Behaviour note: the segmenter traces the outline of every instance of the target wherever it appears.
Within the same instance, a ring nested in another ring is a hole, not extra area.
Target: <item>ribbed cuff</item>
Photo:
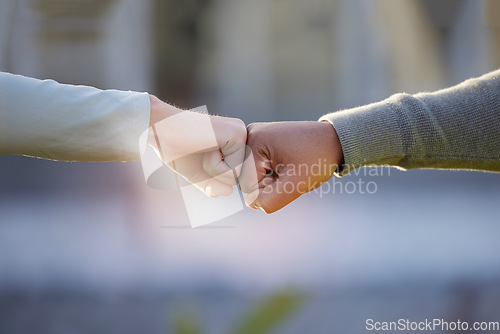
[[[339,177],[346,175],[358,167],[376,165],[396,165],[405,155],[403,136],[400,129],[405,128],[400,125],[403,120],[397,107],[391,103],[393,97],[384,101],[346,110],[330,113],[320,118],[320,121],[328,121],[333,125],[337,132],[341,143],[344,156],[344,165],[334,174]]]

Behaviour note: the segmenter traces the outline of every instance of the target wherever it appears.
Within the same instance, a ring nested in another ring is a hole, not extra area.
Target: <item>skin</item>
[[[304,194],[317,188],[330,179],[337,167],[343,163],[343,153],[337,133],[331,123],[321,122],[298,122],[254,123],[246,127],[240,119],[207,115],[182,110],[168,104],[151,95],[151,105],[150,126],[152,130],[148,132],[148,142],[157,152],[160,158],[174,170],[210,197],[230,195],[233,191],[233,186],[239,183],[241,190],[248,195],[244,198],[248,206],[269,213],[277,211]]]
[[[175,171],[197,187],[208,196],[213,197],[230,195],[233,191],[233,186],[237,184],[245,153],[245,147],[247,136],[245,124],[239,119],[207,115],[179,109],[166,103],[151,95],[150,100],[151,104],[150,125],[151,129],[148,133],[148,143],[156,150],[159,157]]]
[[[251,152],[251,157],[245,161],[240,179],[240,186],[242,191],[249,194],[244,201],[251,207],[269,213],[277,211],[304,194],[317,188],[330,179],[338,166],[343,163],[343,155],[341,145],[337,134],[333,126],[326,122],[280,122],[278,123],[255,123],[248,126],[247,144]]]

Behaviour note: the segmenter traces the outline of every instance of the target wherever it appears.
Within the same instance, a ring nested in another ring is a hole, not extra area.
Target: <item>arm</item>
[[[433,93],[423,93],[415,95],[397,94],[382,102],[329,114],[321,118],[319,122],[251,123],[248,128],[248,144],[251,148],[253,161],[245,162],[240,184],[248,195],[246,201],[251,206],[270,213],[280,209],[305,193],[318,187],[333,175],[342,176],[359,167],[371,165],[389,165],[404,169],[415,168],[446,168],[500,171],[500,71],[496,71],[476,79],[472,79],[454,87]]]
[[[56,160],[77,161],[91,161],[138,160],[147,143],[153,146],[167,164],[209,196],[229,195],[237,181],[245,153],[246,130],[242,120],[207,115],[182,110],[161,101],[154,96],[146,93],[127,92],[112,90],[101,90],[91,87],[60,84],[52,80],[41,80],[0,72],[0,155],[18,154]],[[147,131],[147,136],[141,136]]]
[[[432,93],[422,93],[414,95],[397,94],[381,102],[348,110],[336,112],[323,116],[321,120],[330,122],[335,128],[340,140],[344,154],[345,164],[339,175],[344,175],[356,168],[369,165],[391,165],[402,169],[423,168],[438,168],[469,169],[491,171],[500,171],[500,69],[478,78],[468,80],[456,86]]]
[[[101,90],[91,87],[83,86],[63,85],[51,80],[41,80],[0,72],[0,155],[15,154],[26,155],[49,159],[73,161],[89,161],[140,160],[139,137],[148,128],[150,112],[150,102],[148,93],[127,92],[112,90]]]

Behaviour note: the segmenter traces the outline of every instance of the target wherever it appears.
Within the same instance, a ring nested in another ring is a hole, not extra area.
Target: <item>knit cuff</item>
[[[346,175],[358,167],[374,165],[396,165],[405,155],[403,143],[403,135],[400,129],[405,128],[401,126],[402,118],[396,106],[391,104],[391,98],[384,101],[346,110],[330,113],[320,118],[320,121],[328,121],[333,125],[339,137],[344,155],[344,165],[334,174],[339,177]]]

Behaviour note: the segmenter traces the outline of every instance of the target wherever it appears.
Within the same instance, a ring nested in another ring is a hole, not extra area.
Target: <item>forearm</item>
[[[420,168],[443,168],[500,171],[500,71],[495,71],[479,78],[468,80],[457,86],[433,93],[422,93],[414,95],[398,94],[378,103],[325,115],[321,119],[332,123],[338,133],[343,149],[345,165],[341,175],[345,175],[355,168],[368,165],[392,165],[403,169]]]
[[[149,95],[145,93],[126,92],[113,90],[100,90],[92,87],[64,85],[51,80],[39,80],[0,72],[0,154],[19,154],[57,160],[78,161],[89,161],[138,160],[140,156],[139,137],[148,127],[150,115],[150,104]]]

